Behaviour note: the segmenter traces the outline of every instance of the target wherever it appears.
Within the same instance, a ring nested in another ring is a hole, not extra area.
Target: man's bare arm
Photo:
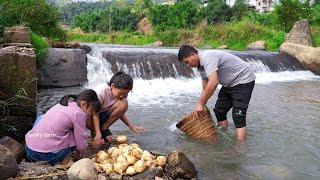
[[[208,79],[204,79],[206,80],[202,80],[202,84],[203,90],[204,90],[208,82]]]
[[[217,86],[219,81],[218,79],[217,72],[215,71],[213,72],[208,76],[208,80],[206,84],[203,83],[203,85],[205,85],[204,89],[203,90],[200,98],[198,104],[203,106],[206,105],[206,104],[208,100],[213,94]]]

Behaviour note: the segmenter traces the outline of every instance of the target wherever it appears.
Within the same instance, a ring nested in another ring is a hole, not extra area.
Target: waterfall
[[[156,79],[173,78],[178,79],[198,77],[199,75],[194,68],[190,68],[184,64],[178,61],[177,57],[178,49],[149,48],[123,47],[113,47],[93,45],[93,51],[88,56],[88,76],[89,84],[108,81],[112,74],[120,70],[126,72],[136,79],[142,79],[147,80]],[[286,54],[273,52],[257,51],[246,51],[242,52],[230,51],[229,52],[239,57],[251,65],[255,73],[277,72],[286,71],[296,71],[303,70],[303,68],[296,59]]]

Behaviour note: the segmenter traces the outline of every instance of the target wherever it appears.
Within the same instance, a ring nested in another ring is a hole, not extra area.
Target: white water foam
[[[134,79],[134,87],[132,93],[129,94],[128,98],[129,102],[138,105],[148,106],[149,105],[166,105],[175,104],[175,98],[182,95],[189,96],[200,96],[202,88],[201,81],[199,74],[195,72],[196,77],[188,79],[189,78],[176,78],[156,79],[148,80],[138,79]],[[94,54],[88,56],[88,78],[89,82],[87,88],[97,89],[97,87],[102,86],[110,79],[112,75],[111,66],[107,61],[103,59],[101,54],[102,50],[97,50],[99,51],[94,51]],[[266,71],[256,73],[256,84],[270,84],[274,82],[303,81],[320,81],[320,76],[315,75],[309,71],[293,71],[273,72],[269,72],[266,67]],[[264,68],[261,64],[258,63],[260,68]],[[135,73],[138,74],[140,70]]]

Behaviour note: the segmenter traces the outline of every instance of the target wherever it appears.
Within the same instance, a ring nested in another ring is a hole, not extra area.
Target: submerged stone
[[[179,151],[172,151],[168,156],[168,161],[166,167],[165,165],[164,173],[168,176],[173,179],[181,178],[184,179],[188,179],[197,178],[197,171],[194,165],[183,152]]]

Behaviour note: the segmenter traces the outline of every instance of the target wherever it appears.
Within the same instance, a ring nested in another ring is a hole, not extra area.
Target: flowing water
[[[117,122],[111,127],[111,131],[115,134],[123,133],[128,135],[130,140],[137,142],[145,149],[167,153],[176,149],[182,150],[195,165],[199,173],[199,179],[320,179],[320,78],[309,71],[302,71],[300,66],[289,60],[283,62],[280,70],[267,63],[268,58],[274,59],[277,53],[263,53],[252,58],[253,52],[232,52],[247,59],[254,68],[257,78],[247,116],[248,139],[246,149],[240,153],[235,140],[235,129],[230,112],[228,116],[230,130],[226,132],[218,131],[218,140],[216,144],[205,143],[189,139],[187,136],[177,130],[175,126],[176,122],[193,110],[201,92],[201,81],[198,74],[193,70],[191,78],[179,75],[179,71],[173,72],[173,77],[148,79],[140,78],[144,70],[135,66],[128,67],[117,63],[118,69],[124,70],[134,76],[134,87],[128,98],[130,104],[127,114],[131,121],[138,125],[144,126],[148,131],[144,134],[138,135],[131,133],[123,123]],[[93,52],[88,57],[88,85],[84,87],[48,89],[39,90],[38,99],[38,113],[42,114],[53,105],[65,94],[78,92],[85,88],[97,88],[97,86],[103,86],[105,81],[109,80],[112,74],[112,64],[103,58],[103,51],[115,51],[128,52],[151,51],[147,49],[114,47],[102,47],[94,44]],[[217,98],[217,91],[207,104],[211,111]],[[163,52],[177,53],[177,49],[150,49],[155,52]],[[180,69],[172,65],[173,69]]]

